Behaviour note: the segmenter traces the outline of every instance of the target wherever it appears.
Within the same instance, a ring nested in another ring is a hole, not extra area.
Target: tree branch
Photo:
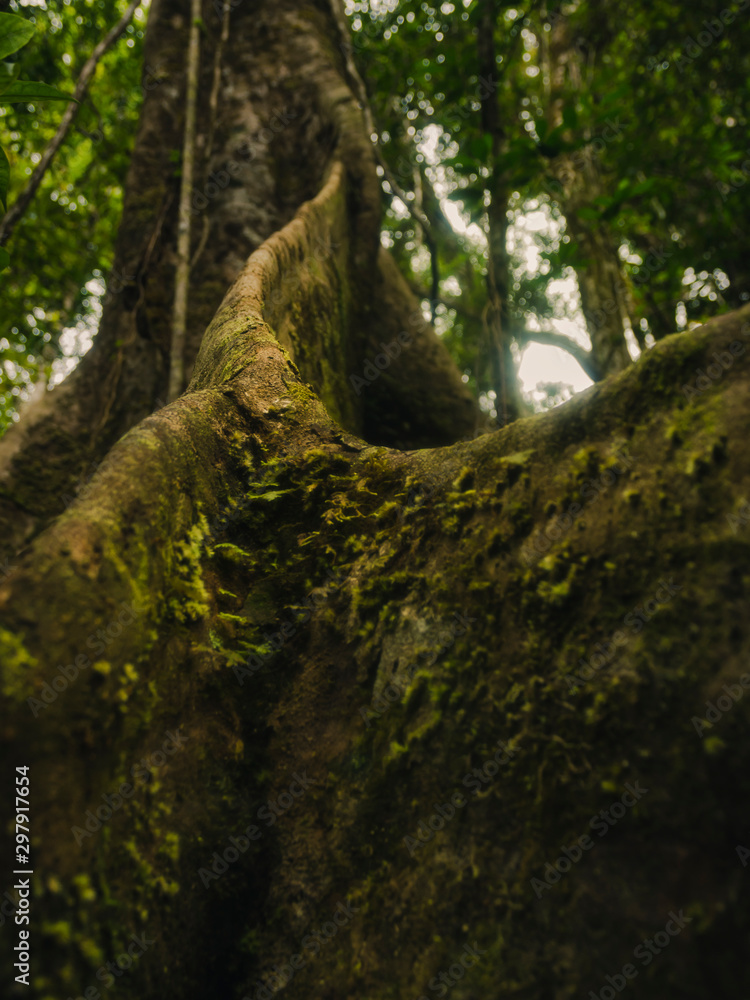
[[[177,266],[173,314],[168,393],[168,401],[174,401],[183,391],[185,374],[184,355],[190,270],[190,249],[191,227],[190,202],[193,184],[195,149],[196,115],[200,52],[201,0],[191,0],[191,22],[187,69],[186,111],[179,210],[177,253]]]
[[[603,377],[598,368],[592,354],[570,337],[551,331],[533,331],[525,329],[520,337],[521,343],[530,341],[544,345],[556,347],[566,351],[578,362],[586,374],[594,381],[598,381]]]

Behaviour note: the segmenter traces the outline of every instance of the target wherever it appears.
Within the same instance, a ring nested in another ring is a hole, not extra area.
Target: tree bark
[[[179,181],[170,154],[182,146],[189,9],[182,0],[157,0],[150,12],[144,59],[149,68],[143,111],[126,187],[123,220],[118,237],[111,285],[93,348],[63,384],[41,399],[0,442],[0,555],[7,557],[64,510],[113,445],[126,432],[167,399],[173,297],[164,292],[174,287]],[[337,100],[352,100],[341,55],[331,42],[339,32],[326,4],[304,15],[243,2],[231,10],[232,26],[218,123],[210,113],[213,50],[220,44],[221,16],[207,2],[197,141],[200,178],[191,203],[198,220],[209,225],[208,250],[193,261],[185,352],[186,370],[190,376],[205,329],[248,256],[292,218],[300,205],[317,193],[337,142]],[[352,212],[356,209],[358,224],[346,246],[315,245],[299,280],[309,283],[339,255],[349,255],[356,268],[358,292],[345,302],[347,329],[332,332],[317,318],[306,331],[289,315],[278,333],[288,349],[294,336],[300,369],[344,427],[357,433],[375,422],[370,409],[380,409],[379,392],[356,392],[349,380],[380,352],[380,322],[392,328],[420,311],[410,299],[407,317],[378,313],[383,278],[377,262],[380,192],[370,141],[357,121],[357,141],[349,140],[346,152]],[[411,355],[424,351],[434,360],[422,375],[436,393],[425,405],[425,393],[401,387],[401,423],[377,443],[416,447],[443,444],[472,432],[479,413],[436,337],[415,319],[395,332],[413,333]],[[312,15],[326,23],[326,38],[302,30]],[[402,365],[390,365],[386,382],[400,384]],[[400,302],[404,284],[394,275],[394,294]],[[204,157],[210,133],[213,137],[208,163]],[[282,22],[291,30],[289,39],[278,30]],[[202,239],[201,227],[195,226],[195,245]],[[287,286],[296,285],[297,277],[290,270]]]
[[[585,146],[574,153],[557,156],[552,165],[555,181],[554,197],[565,217],[567,232],[578,250],[575,267],[582,309],[591,343],[590,366],[600,378],[622,371],[632,363],[624,333],[629,321],[629,300],[616,245],[606,224],[583,216],[599,196],[606,194],[595,153],[591,146]],[[549,42],[541,32],[541,41],[547,80],[547,122],[552,129],[562,125],[565,100],[573,100],[580,89],[582,76],[581,57],[574,44],[568,18],[557,15],[551,30]]]
[[[202,338],[186,395],[134,425],[111,449],[84,494],[14,557],[0,589],[3,775],[30,764],[33,879],[32,968],[37,995],[60,1000],[116,985],[121,997],[268,997],[283,980],[287,997],[383,999],[427,995],[433,976],[459,978],[454,997],[518,995],[536,1000],[599,991],[631,961],[641,997],[710,996],[742,996],[750,984],[744,952],[749,896],[736,846],[749,843],[747,710],[741,684],[749,644],[744,612],[750,452],[743,442],[748,415],[747,309],[660,343],[636,364],[554,411],[473,439],[475,412],[428,325],[403,323],[415,301],[378,242],[378,187],[369,140],[331,39],[337,37],[328,7],[277,1],[234,10],[224,115],[258,113],[247,79],[265,80],[266,110],[283,91],[310,99],[311,115],[276,145],[235,196],[234,220],[265,214],[275,227],[238,270]],[[239,244],[222,242],[230,209],[226,190],[211,201],[211,233],[200,274],[216,279]],[[399,328],[408,335],[384,367],[363,368],[372,351]],[[149,29],[152,38],[188,4],[156,0]],[[673,927],[648,964],[632,953]],[[194,284],[190,322],[203,314],[203,284]],[[142,163],[154,134],[142,131],[133,161]],[[126,213],[119,253],[139,229]],[[2,857],[12,858],[9,828],[3,826]],[[251,208],[265,185],[276,200]]]
[[[506,147],[505,131],[500,122],[496,80],[497,72],[494,38],[494,32],[498,14],[498,7],[494,0],[482,0],[478,34],[478,61],[480,74],[490,94],[481,103],[481,130],[491,141],[490,171],[490,201],[487,211],[488,258],[487,263],[487,326],[496,396],[497,423],[502,427],[517,419],[525,410],[521,396],[516,368],[511,349],[513,336],[509,298],[510,266],[507,245],[509,188],[501,166],[503,152]]]

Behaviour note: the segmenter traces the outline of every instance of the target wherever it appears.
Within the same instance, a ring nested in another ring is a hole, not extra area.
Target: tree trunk
[[[378,251],[380,189],[370,144],[356,115],[343,136],[336,101],[353,101],[336,41],[339,32],[325,2],[319,8],[287,4],[282,15],[272,6],[238,3],[232,7],[229,47],[222,58],[224,76],[217,123],[210,109],[214,56],[221,35],[220,3],[204,7],[206,29],[199,95],[196,171],[201,175],[192,199],[194,240],[192,272],[186,340],[187,374],[191,374],[205,328],[251,252],[293,218],[299,206],[318,192],[336,151],[347,161],[347,212],[356,223],[345,245],[315,244],[299,279],[290,272],[283,286],[283,298],[293,298],[297,280],[307,283],[342,260],[355,295],[337,277],[332,291],[346,317],[346,329],[326,330],[318,314],[311,328],[289,314],[278,332],[284,346],[293,351],[303,377],[317,388],[333,416],[355,433],[374,427],[392,395],[393,408],[377,442],[408,447],[439,445],[474,431],[479,415],[439,341],[423,321],[418,305]],[[146,96],[126,187],[123,220],[118,237],[111,285],[94,347],[63,386],[48,395],[0,443],[0,529],[6,556],[59,514],[118,439],[166,400],[178,223],[179,175],[172,160],[172,151],[182,147],[190,5],[181,0],[158,0],[151,11],[145,48]],[[394,363],[370,389],[358,393],[350,380],[381,355],[385,328],[390,336],[407,335],[410,339],[405,355],[412,376],[417,358],[429,393],[405,378]],[[385,287],[393,309],[380,308]],[[309,18],[326,25],[315,36]]]
[[[555,410],[472,440],[476,414],[459,378],[379,241],[379,194],[371,147],[337,47],[339,10],[285,0],[233,8],[215,156],[204,170],[222,171],[250,128],[256,158],[208,200],[209,238],[193,273],[188,320],[197,355],[186,395],[139,421],[164,385],[166,356],[175,233],[174,179],[147,166],[178,144],[166,108],[179,109],[187,35],[186,0],[155,0],[148,42],[172,67],[144,109],[118,248],[118,261],[149,259],[130,295],[111,300],[90,359],[45,402],[45,414],[15,434],[6,497],[26,518],[17,539],[39,532],[7,565],[0,593],[4,776],[30,764],[33,995],[54,1000],[117,991],[125,998],[268,998],[285,981],[286,997],[383,1000],[451,989],[453,998],[583,996],[638,975],[639,998],[742,996],[750,985],[743,949],[747,929],[748,785],[745,589],[750,453],[743,440],[748,417],[747,309],[658,344],[638,364]],[[127,427],[78,499],[49,524],[67,463],[101,454]],[[258,131],[287,108],[297,117],[264,145]],[[0,907],[10,955],[18,937],[9,893]],[[13,843],[6,824],[0,849],[9,862]]]
[[[487,211],[487,240],[488,244],[486,320],[496,401],[497,422],[501,428],[525,413],[511,347],[513,336],[509,298],[510,278],[510,264],[507,246],[508,219],[507,215],[509,198],[512,190],[501,168],[502,158],[507,146],[505,132],[500,122],[497,89],[497,69],[494,36],[499,10],[494,0],[482,0],[478,34],[478,57],[480,76],[490,93],[481,103],[481,132],[490,139],[490,201]]]
[[[576,272],[582,309],[591,345],[590,366],[597,374],[597,379],[623,371],[631,362],[624,331],[629,322],[628,296],[616,245],[608,226],[602,221],[593,221],[585,216],[599,197],[606,195],[594,149],[589,145],[575,152],[558,156],[553,164],[555,179],[555,197],[565,217],[567,233],[577,248]],[[560,127],[563,120],[563,110],[566,100],[573,102],[582,85],[581,57],[573,42],[571,25],[567,18],[557,15],[554,22],[549,43],[542,34],[547,87],[547,123],[552,128]]]

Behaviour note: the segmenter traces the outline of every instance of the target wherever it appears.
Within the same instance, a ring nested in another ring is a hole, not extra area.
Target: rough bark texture
[[[429,983],[476,943],[479,960],[450,991],[456,999],[515,996],[536,1000],[589,995],[632,962],[639,998],[745,996],[749,893],[737,849],[750,835],[746,698],[731,702],[712,727],[693,724],[746,670],[748,448],[747,309],[661,343],[633,366],[557,410],[454,445],[410,451],[372,443],[378,436],[447,439],[449,419],[429,421],[430,397],[416,393],[411,426],[406,389],[419,366],[406,348],[357,396],[348,376],[400,323],[411,299],[378,248],[377,183],[358,108],[338,70],[327,8],[273,3],[233,12],[255,39],[250,55],[317,96],[319,150],[328,149],[316,192],[241,267],[202,338],[187,394],[136,425],[109,453],[85,494],[18,555],[0,592],[4,775],[20,762],[32,765],[34,996],[59,1000],[115,985],[120,997],[268,999],[278,967],[290,998],[388,1000],[432,994]],[[435,341],[419,355],[439,399],[451,398],[454,436],[475,422]],[[670,923],[674,910],[683,927],[647,964],[632,953]],[[362,439],[349,431],[390,398],[400,415]],[[142,956],[116,980],[106,973],[134,936],[145,944]],[[593,842],[563,874],[552,866],[586,834]],[[604,808],[617,822],[601,836],[589,821]],[[628,783],[638,789],[638,802],[617,812]],[[0,850],[12,857],[6,827]]]
[[[340,133],[341,101],[354,106],[338,44],[338,27],[326,2],[304,6],[289,0],[276,4],[245,1],[232,6],[230,40],[223,57],[224,77],[217,122],[210,112],[214,53],[222,25],[215,7],[206,3],[198,114],[197,169],[202,178],[194,193],[194,260],[189,301],[186,360],[190,373],[208,323],[251,252],[293,218],[301,203],[317,195],[336,148],[350,175],[346,209],[350,225],[346,247],[314,240],[305,267],[289,268],[280,298],[292,302],[298,282],[314,283],[318,271],[349,255],[347,276],[337,275],[327,295],[344,298],[336,307],[347,309],[344,327],[327,327],[325,301],[316,302],[309,318],[291,309],[283,325],[305,330],[297,339],[300,369],[345,427],[355,432],[378,425],[379,393],[356,393],[350,381],[379,350],[380,325],[412,332],[416,325],[399,326],[420,310],[412,295],[405,317],[403,281],[390,268],[387,297],[394,297],[402,311],[395,315],[385,309],[382,268],[377,268],[380,192],[372,149],[354,105],[356,123],[349,137]],[[177,229],[179,177],[171,154],[182,146],[189,7],[183,0],[155,0],[151,8],[144,60],[149,72],[141,121],[127,181],[123,220],[117,241],[113,274],[124,276],[107,298],[95,345],[70,378],[46,397],[0,443],[0,523],[3,556],[10,554],[59,514],[117,439],[166,400]],[[413,354],[421,352],[432,360],[422,369],[432,391],[412,396],[410,385],[399,387],[399,417],[382,428],[382,443],[416,447],[454,440],[473,431],[479,413],[435,334],[419,323]],[[403,380],[393,365],[387,379],[392,387]],[[204,250],[196,257],[209,226]]]

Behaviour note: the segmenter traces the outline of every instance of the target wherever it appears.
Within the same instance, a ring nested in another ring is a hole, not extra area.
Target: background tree
[[[585,4],[535,5],[526,10],[502,4],[497,32],[498,93],[508,143],[501,161],[514,195],[509,215],[547,205],[553,225],[537,235],[542,267],[531,271],[511,240],[513,278],[509,286],[515,338],[521,349],[532,340],[569,350],[594,380],[629,363],[629,357],[668,333],[745,302],[740,274],[744,253],[728,238],[742,212],[740,200],[733,202],[737,216],[724,203],[744,190],[742,128],[747,115],[743,13],[729,14],[725,24],[706,3],[683,10],[671,4],[602,11]],[[492,171],[479,126],[488,91],[477,72],[475,39],[479,30],[479,6],[404,4],[371,7],[366,2],[353,4],[356,47],[372,81],[374,119],[381,124],[381,151],[407,191],[415,164],[429,155],[428,175],[447,197],[460,200],[466,221],[482,222],[485,177]],[[444,335],[479,394],[492,391],[489,339],[479,322],[486,301],[483,285],[468,277],[464,262],[449,255],[440,267],[445,306],[460,291],[462,305]],[[549,294],[550,282],[575,273],[592,353],[562,334],[555,321],[569,313],[564,300]],[[408,219],[386,216],[386,231],[427,287],[425,261]],[[485,267],[483,250],[475,244],[473,258],[480,271]],[[406,80],[405,94],[393,89],[398,78]]]

